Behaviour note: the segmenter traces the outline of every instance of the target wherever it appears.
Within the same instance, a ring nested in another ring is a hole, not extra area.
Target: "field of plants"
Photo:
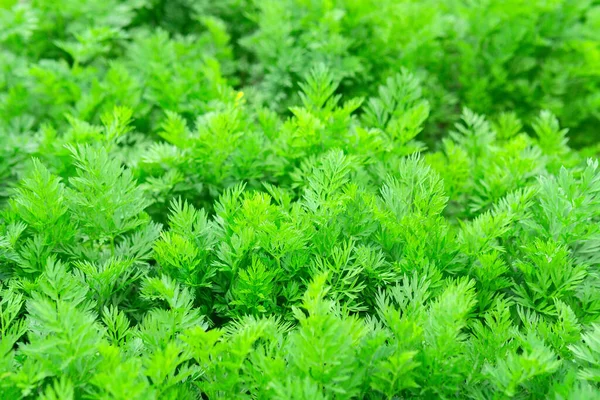
[[[600,0],[0,0],[0,399],[114,399],[131,400],[230,399],[330,400],[346,399],[600,399]]]

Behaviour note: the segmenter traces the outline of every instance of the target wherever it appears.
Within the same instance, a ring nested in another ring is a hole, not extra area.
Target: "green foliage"
[[[600,399],[600,173],[598,162],[600,4],[594,0],[513,1],[308,0],[129,0],[0,0],[0,399],[398,399],[402,398],[545,399]]]

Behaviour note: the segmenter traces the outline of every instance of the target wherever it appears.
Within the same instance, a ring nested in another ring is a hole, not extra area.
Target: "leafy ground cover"
[[[589,0],[220,0],[0,0],[0,399],[400,399],[404,398],[539,399],[600,399],[600,184],[598,116],[600,108],[600,2]]]

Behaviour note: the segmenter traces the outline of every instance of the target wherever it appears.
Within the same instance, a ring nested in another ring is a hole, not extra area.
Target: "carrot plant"
[[[399,399],[403,398],[542,399],[591,399],[600,397],[600,171],[597,158],[599,6],[596,1],[416,1],[91,0],[0,0],[0,399]]]

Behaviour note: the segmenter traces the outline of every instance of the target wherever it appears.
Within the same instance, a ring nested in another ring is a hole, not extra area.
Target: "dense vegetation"
[[[587,0],[0,0],[0,399],[398,399],[402,398],[541,399],[600,399],[600,168],[598,164],[600,101],[600,2]]]

